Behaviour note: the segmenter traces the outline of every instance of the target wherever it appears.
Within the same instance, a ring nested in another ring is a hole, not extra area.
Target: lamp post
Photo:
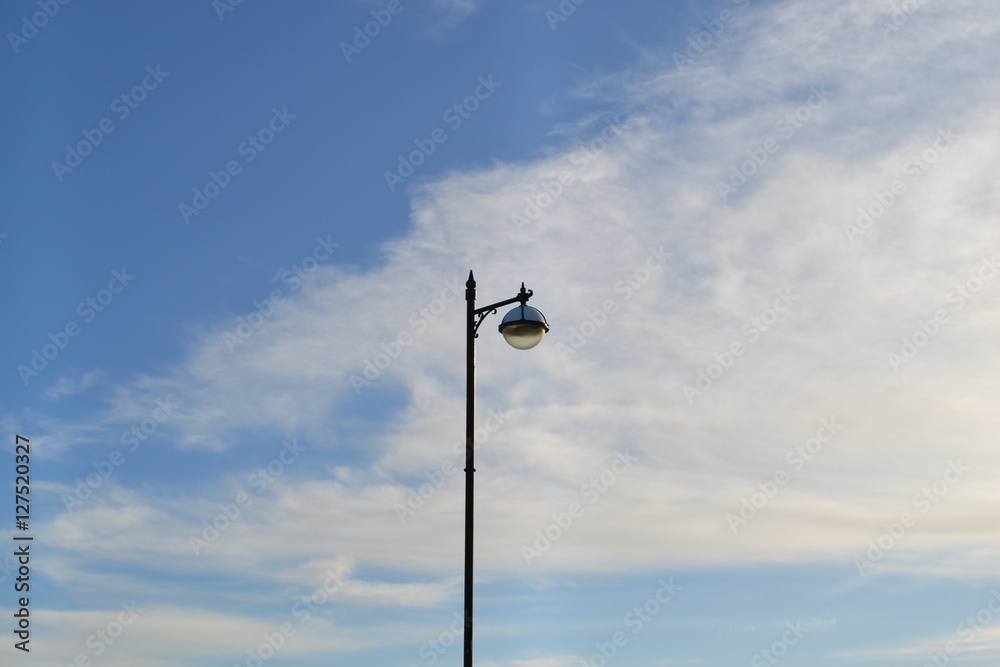
[[[525,304],[534,292],[525,289],[523,282],[518,296],[477,309],[475,305],[476,295],[476,282],[471,270],[466,285],[467,317],[467,390],[466,447],[465,558],[464,619],[464,667],[472,667],[473,611],[473,531],[474,475],[475,340],[478,336],[478,329],[487,315],[497,312],[497,308],[517,302],[521,303],[507,313],[499,326],[499,330],[509,344],[518,349],[530,349],[541,341],[549,326],[541,312]]]

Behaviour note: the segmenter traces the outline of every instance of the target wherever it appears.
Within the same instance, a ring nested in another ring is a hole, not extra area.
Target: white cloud
[[[946,663],[964,661],[971,659],[987,660],[1000,650],[1000,628],[988,626],[995,620],[995,613],[984,607],[983,611],[988,612],[987,622],[977,621],[974,614],[957,623],[957,630],[952,634],[925,639],[907,646],[885,647],[839,653],[838,657],[857,660],[879,660],[890,661],[911,660],[933,660],[935,656],[938,662]]]
[[[582,660],[576,656],[556,656],[552,657],[514,660],[507,662],[484,662],[482,667],[575,667],[579,665]]]
[[[100,376],[100,371],[96,369],[95,370],[82,374],[79,379],[75,379],[68,376],[63,376],[53,385],[49,387],[43,392],[43,396],[48,399],[54,401],[60,401],[63,397],[77,394],[92,387]]]
[[[197,608],[154,606],[129,598],[115,608],[85,611],[38,611],[35,619],[36,631],[47,640],[32,646],[32,656],[35,661],[71,662],[81,655],[93,664],[99,659],[101,664],[111,667],[164,667],[211,656],[219,660],[247,660],[249,651],[269,653],[269,647],[278,646],[272,655],[286,657],[318,652],[336,653],[380,646],[380,639],[367,632],[332,625],[314,618],[306,620],[291,614],[275,619],[259,619],[241,615],[209,612]]]
[[[553,328],[543,344],[526,354],[510,350],[495,333],[499,315],[485,321],[478,343],[480,424],[493,407],[510,415],[477,456],[477,515],[482,576],[532,579],[552,571],[611,572],[783,562],[834,562],[846,566],[905,511],[920,519],[871,571],[983,577],[997,575],[995,518],[981,509],[996,503],[1000,460],[995,444],[997,294],[1000,280],[981,280],[979,294],[958,300],[958,286],[974,287],[981,266],[1000,251],[998,228],[997,13],[983,0],[924,6],[886,40],[877,27],[890,5],[829,1],[762,4],[684,72],[677,72],[670,52],[647,54],[647,66],[599,81],[580,92],[614,109],[637,108],[603,144],[589,143],[605,128],[599,123],[581,137],[593,150],[579,154],[574,144],[541,160],[451,175],[416,192],[411,235],[386,245],[385,264],[363,276],[328,267],[233,353],[211,327],[183,365],[163,377],[149,377],[118,395],[115,411],[135,417],[158,396],[176,395],[183,406],[174,420],[179,445],[220,451],[239,446],[239,429],[290,432],[311,443],[310,472],[358,443],[331,441],[328,420],[373,405],[376,391],[398,388],[407,402],[378,435],[368,435],[358,463],[272,489],[249,520],[235,525],[197,562],[288,580],[324,558],[437,582],[425,585],[358,582],[353,594],[371,603],[444,605],[461,567],[462,464],[451,447],[461,439],[464,392],[463,305],[449,288],[475,268],[481,304],[513,296],[523,279]],[[127,506],[98,507],[53,522],[49,542],[84,558],[170,560],[187,550],[186,535],[230,493],[225,489],[177,518],[175,500],[146,496]],[[725,518],[780,470],[791,478],[736,536]],[[575,501],[585,512],[529,567],[520,551]],[[459,469],[402,525],[393,507],[448,462]],[[717,185],[775,136],[780,146],[723,202]],[[824,417],[844,424],[834,439],[798,470],[786,456],[815,436]],[[853,244],[844,231],[897,180],[907,187]],[[359,395],[349,382],[405,333],[413,340]],[[518,231],[510,219],[563,173],[572,177],[531,224]],[[580,486],[601,475],[623,449],[638,460],[590,504]],[[923,513],[913,498],[938,481],[956,459],[973,468]],[[941,309],[947,316],[910,361],[893,371],[886,353],[897,353]],[[683,390],[720,359],[729,367],[691,401]],[[796,295],[786,313],[770,312],[781,289]],[[926,151],[936,161],[912,175],[907,162]],[[799,111],[822,85],[830,99]],[[946,148],[931,149],[948,129],[959,137]],[[670,258],[650,269],[651,249],[662,249]],[[560,665],[556,657],[518,664]],[[779,124],[798,110],[799,126]],[[728,361],[733,342],[743,353]]]

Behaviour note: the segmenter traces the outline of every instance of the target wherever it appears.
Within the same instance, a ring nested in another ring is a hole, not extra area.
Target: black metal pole
[[[476,283],[471,270],[466,285],[467,315],[467,404],[466,427],[466,468],[465,535],[465,580],[464,603],[464,667],[472,667],[473,615],[473,511],[474,489],[474,426],[475,380],[476,296]]]
[[[515,297],[476,309],[476,282],[471,269],[466,284],[467,318],[467,403],[466,426],[466,456],[465,549],[464,630],[464,667],[473,667],[472,649],[473,637],[473,558],[474,456],[475,443],[474,439],[475,379],[475,342],[479,326],[488,314],[495,313],[499,307],[518,302],[524,305],[532,295],[532,291],[526,290],[523,281],[519,293]]]

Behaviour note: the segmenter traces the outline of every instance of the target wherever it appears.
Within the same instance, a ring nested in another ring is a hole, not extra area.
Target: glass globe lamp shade
[[[505,315],[499,327],[500,332],[513,348],[525,350],[535,347],[542,339],[545,333],[549,331],[549,326],[543,314],[537,309],[524,305],[518,305]]]

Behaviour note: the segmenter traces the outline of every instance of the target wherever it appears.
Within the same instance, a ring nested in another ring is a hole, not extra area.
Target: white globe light
[[[549,326],[543,314],[535,308],[524,305],[515,307],[505,315],[499,327],[500,332],[511,347],[524,350],[532,348],[538,344],[549,330]]]

